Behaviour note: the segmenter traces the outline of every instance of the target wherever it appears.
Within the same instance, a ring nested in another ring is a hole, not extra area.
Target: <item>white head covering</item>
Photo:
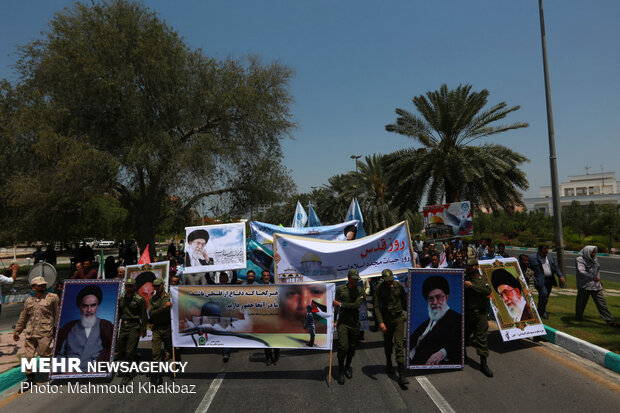
[[[579,256],[584,257],[582,258],[588,262],[598,262],[598,260],[596,256],[595,256],[593,260],[591,256],[593,251],[597,251],[597,247],[592,245],[587,245],[579,252]]]

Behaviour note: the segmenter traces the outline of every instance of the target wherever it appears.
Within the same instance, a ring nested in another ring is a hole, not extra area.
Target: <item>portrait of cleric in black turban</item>
[[[491,276],[491,281],[496,304],[503,320],[507,323],[534,320],[535,317],[530,305],[527,300],[527,295],[520,280],[507,270],[503,268],[499,268],[492,271]]]
[[[444,270],[440,274],[437,270],[421,269],[418,273],[414,273],[411,280],[412,286],[410,300],[410,332],[408,354],[408,365],[413,368],[415,366],[427,368],[434,367],[458,366],[462,364],[463,351],[462,344],[463,330],[462,303],[462,271],[454,271]]]

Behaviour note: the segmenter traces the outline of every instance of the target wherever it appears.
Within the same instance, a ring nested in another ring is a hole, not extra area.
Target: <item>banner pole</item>
[[[172,346],[172,360],[174,364],[176,362],[175,355],[175,348],[176,347]],[[176,376],[177,372],[175,370],[173,373],[173,377],[176,378]]]
[[[332,372],[332,360],[333,350],[333,346],[331,346],[330,349],[329,363],[328,378],[328,386],[330,382],[331,384]]]

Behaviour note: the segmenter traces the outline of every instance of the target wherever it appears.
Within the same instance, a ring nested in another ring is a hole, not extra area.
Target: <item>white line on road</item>
[[[442,413],[455,413],[455,412],[446,400],[425,376],[420,376],[415,378],[416,379]]]
[[[203,413],[207,412],[225,376],[225,373],[219,373],[213,381],[203,399],[196,410],[196,413]]]
[[[620,275],[620,272],[616,272],[608,271],[600,270],[600,272],[605,273]]]

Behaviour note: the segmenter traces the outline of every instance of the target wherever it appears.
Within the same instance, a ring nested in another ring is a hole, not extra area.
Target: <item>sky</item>
[[[524,196],[538,196],[540,186],[550,185],[549,153],[538,0],[450,0],[432,1],[410,0],[377,1],[361,0],[266,1],[252,0],[179,0],[175,1],[159,0],[144,2],[181,35],[191,48],[201,48],[205,54],[218,58],[258,55],[266,62],[277,61],[292,68],[295,73],[289,89],[295,101],[291,107],[296,127],[284,142],[284,163],[290,170],[300,193],[325,184],[329,177],[355,169],[351,155],[385,154],[417,144],[409,138],[385,131],[385,125],[396,121],[395,108],[402,108],[414,112],[412,98],[440,88],[443,83],[454,89],[460,84],[471,84],[474,90],[489,89],[489,105],[504,101],[510,106],[520,105],[521,109],[511,114],[501,123],[528,122],[530,127],[490,137],[487,141],[504,145],[527,156],[531,161],[523,166],[531,186]],[[544,8],[559,181],[566,181],[568,175],[585,174],[587,165],[592,173],[614,170],[620,180],[620,133],[615,121],[620,113],[620,23],[620,3],[616,0],[545,0]],[[12,66],[16,59],[15,47],[38,38],[55,14],[74,2],[64,0],[1,0],[0,5],[0,78],[16,79]]]

